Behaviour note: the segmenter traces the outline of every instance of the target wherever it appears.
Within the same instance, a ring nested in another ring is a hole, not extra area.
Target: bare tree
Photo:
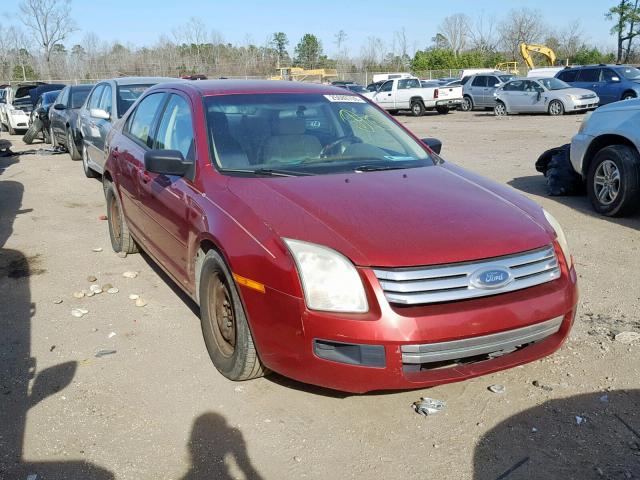
[[[537,43],[541,42],[547,29],[542,19],[543,15],[540,11],[524,8],[516,10],[511,10],[503,21],[499,26],[500,42],[505,51],[508,52],[513,60],[517,59],[519,55],[519,45],[522,43]]]
[[[465,14],[459,13],[445,17],[439,27],[438,32],[442,37],[446,39],[449,48],[453,51],[456,56],[467,47],[469,37],[469,33],[471,29],[471,19]]]
[[[28,28],[43,50],[47,64],[49,65],[52,51],[56,45],[60,44],[73,32],[77,30],[76,26],[70,15],[70,0],[24,0],[20,5],[21,19],[22,23]]]
[[[384,49],[384,42],[378,37],[369,36],[362,48],[362,52],[361,57],[362,63],[365,68],[376,67],[381,64],[385,56]]]
[[[479,16],[477,16],[468,34],[471,46],[474,49],[483,52],[496,51],[498,42],[496,36],[496,29],[495,20],[493,16],[486,17],[484,12],[481,12]]]

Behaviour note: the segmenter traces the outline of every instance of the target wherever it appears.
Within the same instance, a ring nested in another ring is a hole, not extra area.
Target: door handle
[[[391,93],[388,93],[387,96],[391,96]]]

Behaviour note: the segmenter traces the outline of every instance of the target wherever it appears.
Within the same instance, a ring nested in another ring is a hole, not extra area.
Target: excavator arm
[[[548,59],[550,66],[554,66],[556,61],[556,55],[554,51],[550,48],[544,45],[532,44],[520,43],[520,52],[526,64],[530,69],[534,68],[534,63],[532,58],[530,52],[540,53]]]

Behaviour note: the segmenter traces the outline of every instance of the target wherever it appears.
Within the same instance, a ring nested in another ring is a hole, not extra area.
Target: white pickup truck
[[[463,98],[462,86],[422,87],[419,78],[405,78],[403,79],[394,79],[384,82],[377,91],[364,94],[390,113],[394,114],[401,110],[410,110],[414,116],[422,116],[426,111],[434,110],[442,114],[448,113],[450,109],[461,105]]]

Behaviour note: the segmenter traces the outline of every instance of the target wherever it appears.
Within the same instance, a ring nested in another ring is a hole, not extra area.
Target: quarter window
[[[134,139],[141,144],[150,148],[152,143],[149,138],[155,117],[167,94],[161,93],[157,93],[150,95],[143,99],[129,118],[125,127],[125,131]]]
[[[193,162],[195,160],[194,147],[194,138],[192,118],[190,107],[187,101],[179,95],[171,95],[164,112],[157,131],[154,148],[180,151],[185,159]]]

